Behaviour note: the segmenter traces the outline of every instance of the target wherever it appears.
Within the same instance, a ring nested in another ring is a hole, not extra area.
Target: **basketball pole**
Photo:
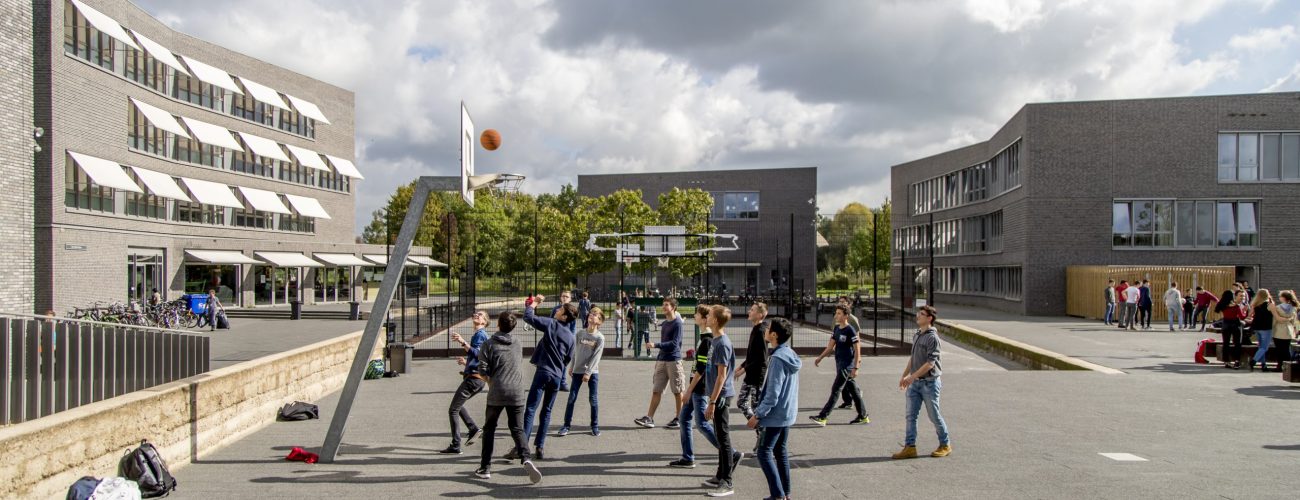
[[[383,279],[359,343],[342,392],[329,426],[325,440],[319,455],[321,463],[333,463],[338,453],[351,409],[384,320],[384,314],[389,308],[409,254],[431,192],[436,191],[460,191],[462,179],[458,176],[421,176],[418,180],[396,242],[392,248]]]

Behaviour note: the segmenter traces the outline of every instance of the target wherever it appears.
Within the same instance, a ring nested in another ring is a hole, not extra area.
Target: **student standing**
[[[1183,328],[1183,324],[1181,314],[1181,305],[1183,301],[1181,293],[1177,287],[1177,283],[1171,283],[1169,288],[1165,293],[1163,297],[1165,305],[1167,309],[1168,323],[1168,327],[1170,331],[1175,331],[1175,324],[1179,329]]]
[[[461,373],[463,378],[456,391],[448,410],[452,440],[451,445],[439,453],[446,454],[462,454],[458,417],[466,425],[468,432],[465,445],[472,445],[474,438],[480,433],[480,428],[475,423],[465,405],[468,401],[484,389],[485,384],[478,370],[479,366],[478,356],[480,348],[489,338],[485,331],[488,320],[486,311],[477,311],[470,318],[476,330],[468,344],[458,333],[452,335],[452,340],[460,344],[466,352],[466,356],[457,359],[457,363],[465,368]]]
[[[1200,285],[1196,289],[1195,309],[1192,323],[1192,327],[1195,328],[1198,318],[1201,324],[1200,331],[1205,331],[1207,320],[1208,312],[1211,306],[1218,303],[1218,300],[1213,293],[1203,289]]]
[[[1128,312],[1127,300],[1129,285],[1127,280],[1121,280],[1119,284],[1116,288],[1116,293],[1118,301],[1117,321],[1118,325],[1117,326],[1122,329],[1126,328],[1126,319]]]
[[[1262,369],[1266,369],[1267,352],[1273,346],[1272,338],[1274,319],[1273,311],[1274,307],[1270,292],[1266,289],[1259,289],[1250,303],[1250,315],[1248,319],[1252,332],[1257,336],[1257,349],[1255,355],[1249,362],[1249,369],[1252,373],[1256,364],[1260,364]]]
[[[1277,353],[1279,373],[1283,370],[1283,363],[1290,361],[1294,358],[1291,345],[1297,336],[1296,320],[1297,314],[1300,310],[1300,305],[1294,291],[1284,290],[1279,293],[1279,301],[1273,308],[1274,321],[1273,334],[1274,349]]]
[[[551,318],[535,316],[533,297],[525,301],[524,321],[543,334],[534,351],[530,361],[537,367],[529,390],[524,417],[525,437],[534,436],[533,421],[539,406],[541,407],[540,424],[536,430],[534,443],[535,447],[534,457],[539,460],[545,459],[543,451],[553,404],[565,374],[565,369],[571,359],[575,340],[574,334],[567,325],[572,325],[577,314],[577,307],[571,303],[562,304]],[[535,300],[540,303],[544,300],[544,296],[538,295]]]
[[[768,354],[765,340],[766,330],[764,322],[767,312],[766,304],[760,302],[756,302],[749,307],[747,317],[752,326],[747,345],[747,351],[745,361],[736,370],[735,377],[739,378],[743,376],[743,381],[737,397],[737,406],[747,420],[754,416],[754,410],[758,403],[765,378],[765,372]],[[761,437],[762,431],[758,429],[757,435]]]
[[[711,445],[717,449],[717,440],[711,422],[703,416],[707,405],[705,376],[707,369],[712,338],[712,330],[708,323],[711,307],[707,305],[698,305],[694,314],[694,323],[701,330],[700,340],[695,352],[694,374],[686,392],[687,396],[679,415],[682,457],[667,464],[671,467],[684,468],[692,468],[696,467],[692,429],[693,423],[698,423],[700,431]]]
[[[1242,333],[1243,321],[1247,315],[1245,292],[1239,291],[1239,285],[1234,284],[1234,290],[1225,291],[1218,303],[1215,310],[1222,315],[1223,356],[1225,363],[1225,368],[1240,369],[1239,359],[1242,346]]]
[[[1109,279],[1104,290],[1105,306],[1104,320],[1104,325],[1108,326],[1112,325],[1117,301],[1116,300],[1116,291],[1114,285],[1114,279]]]
[[[1127,329],[1132,330],[1137,330],[1139,302],[1141,297],[1140,288],[1130,286],[1125,291],[1126,300],[1123,318],[1121,322],[1121,329],[1127,325]]]
[[[853,309],[852,304],[847,296],[840,296],[838,303],[847,307],[850,312],[849,317],[849,324],[852,325],[853,329],[860,334],[861,330],[859,319],[852,313]],[[841,394],[841,404],[836,408],[841,409],[847,409],[852,407],[852,394],[847,384]]]
[[[748,422],[750,428],[762,430],[757,454],[758,461],[768,483],[770,499],[789,498],[792,488],[788,456],[788,440],[790,427],[795,422],[798,408],[798,374],[802,362],[787,343],[792,333],[792,327],[786,318],[778,318],[769,322],[764,335],[767,343],[773,350],[767,369],[762,398]]]
[[[589,292],[584,290],[581,294],[578,306],[578,313],[582,323],[582,327],[584,331],[588,329],[589,316],[593,306],[589,299]]]
[[[657,343],[646,342],[645,349],[659,348],[654,369],[652,393],[648,410],[645,416],[634,420],[635,424],[645,428],[654,428],[653,417],[660,403],[665,388],[669,388],[673,395],[675,410],[674,416],[665,427],[676,430],[679,422],[676,416],[680,414],[682,406],[682,394],[685,389],[685,373],[680,362],[681,354],[682,321],[676,310],[677,302],[675,298],[668,297],[662,303],[666,318],[660,327],[661,333],[661,341]]]
[[[949,455],[952,450],[946,422],[940,412],[941,368],[940,342],[933,324],[938,312],[931,306],[921,306],[916,315],[918,330],[913,342],[910,359],[899,383],[899,389],[906,392],[907,403],[905,441],[904,448],[891,457],[895,459],[913,458],[917,456],[916,444],[917,432],[916,425],[920,409],[923,404],[926,408],[928,417],[935,427],[939,443],[935,451],[931,453],[931,457],[944,457]]]
[[[1150,281],[1143,279],[1139,288],[1140,294],[1138,307],[1140,322],[1144,330],[1149,330],[1152,313],[1153,302],[1152,293],[1148,282]]]
[[[734,347],[725,332],[725,326],[731,316],[729,308],[721,305],[716,305],[711,308],[708,323],[714,334],[706,373],[708,401],[704,414],[705,419],[711,420],[716,434],[718,449],[718,464],[715,476],[702,484],[710,489],[706,494],[711,497],[731,496],[734,492],[733,481],[733,469],[743,456],[741,452],[733,450],[730,438],[728,412],[729,403],[736,394],[731,373],[735,367],[735,358]]]
[[[1189,330],[1193,328],[1195,304],[1195,296],[1190,289],[1183,295],[1182,312],[1182,327]]]
[[[835,311],[836,326],[826,347],[814,361],[814,366],[819,366],[821,360],[834,353],[836,368],[836,377],[833,383],[830,397],[819,414],[808,417],[820,426],[825,426],[836,401],[845,387],[849,387],[858,414],[849,424],[870,423],[860,389],[856,381],[861,362],[861,350],[857,332],[848,322],[849,313],[846,306],[837,305]]]
[[[602,355],[605,342],[604,335],[598,330],[605,320],[603,312],[598,306],[590,309],[588,317],[584,322],[588,325],[587,329],[576,337],[575,351],[571,387],[566,407],[563,425],[558,432],[559,437],[569,435],[575,405],[580,388],[585,382],[588,386],[590,409],[590,431],[593,436],[599,436],[598,365]]]
[[[542,475],[529,457],[524,430],[521,426],[523,407],[525,400],[522,370],[522,345],[514,340],[511,334],[517,324],[515,314],[503,311],[498,317],[498,331],[480,349],[478,356],[480,372],[489,386],[485,422],[483,428],[483,440],[480,467],[475,471],[475,476],[482,479],[491,479],[490,465],[493,452],[495,432],[501,414],[505,412],[507,416],[507,425],[514,443],[512,454],[519,458],[533,484],[540,482]]]

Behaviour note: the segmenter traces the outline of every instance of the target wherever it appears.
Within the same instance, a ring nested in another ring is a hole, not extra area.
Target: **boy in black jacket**
[[[502,412],[506,412],[508,427],[517,453],[533,484],[539,483],[542,477],[540,472],[530,459],[522,426],[525,397],[523,374],[522,344],[515,341],[510,334],[516,326],[516,314],[502,311],[498,318],[499,331],[483,344],[479,351],[479,370],[489,386],[485,423],[482,429],[483,436],[480,468],[474,474],[481,479],[490,479],[490,461],[492,457],[495,431]]]

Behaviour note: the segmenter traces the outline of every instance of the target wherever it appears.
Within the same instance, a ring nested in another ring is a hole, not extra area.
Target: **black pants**
[[[1152,314],[1152,305],[1146,305],[1144,306],[1139,306],[1138,314],[1139,318],[1138,323],[1144,328],[1149,328]]]
[[[524,409],[522,405],[508,406],[500,406],[488,405],[486,409],[486,417],[483,429],[482,444],[481,467],[485,468],[489,467],[493,454],[495,432],[502,412],[506,412],[508,429],[514,442],[514,448],[520,455],[521,464],[529,459],[529,450],[525,443],[524,432],[522,428],[523,414]]]
[[[460,426],[458,420],[463,421],[469,431],[478,429],[468,410],[464,407],[465,403],[484,389],[485,382],[479,378],[466,377],[457,389],[448,410],[452,440],[452,447],[459,448],[461,444]]]
[[[821,411],[817,416],[821,418],[827,418],[830,414],[839,398],[844,391],[848,391],[860,418],[867,415],[865,404],[862,398],[860,389],[856,383],[855,379],[848,377],[850,368],[838,369],[832,388],[830,397]]]
[[[718,463],[716,477],[722,485],[732,485],[733,466],[732,457],[733,451],[729,429],[729,398],[722,397],[715,407],[712,422],[717,441]]]
[[[1183,308],[1182,317],[1182,323],[1184,327],[1189,329],[1193,327],[1192,326],[1194,319],[1194,310],[1191,306]]]
[[[1207,324],[1208,306],[1199,306],[1195,309],[1193,317],[1192,326],[1194,329],[1198,319],[1202,328],[1206,328]]]
[[[1292,360],[1291,351],[1291,346],[1292,340],[1288,339],[1284,339],[1273,337],[1273,343],[1274,351],[1277,356],[1277,365],[1280,372],[1283,368],[1283,363]],[[1276,335],[1277,331],[1275,328],[1274,332]]]
[[[1224,359],[1225,363],[1235,363],[1240,361],[1240,354],[1242,347],[1242,324],[1241,320],[1235,319],[1224,319],[1222,330]]]

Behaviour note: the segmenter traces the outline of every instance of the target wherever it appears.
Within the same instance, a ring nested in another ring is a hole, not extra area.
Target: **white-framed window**
[[[1273,132],[1226,132],[1218,134],[1217,177],[1220,182],[1300,182],[1300,131],[1275,131]]]
[[[1259,200],[1167,200],[1115,200],[1112,204],[1112,244],[1114,248],[1259,248],[1258,225]]]

